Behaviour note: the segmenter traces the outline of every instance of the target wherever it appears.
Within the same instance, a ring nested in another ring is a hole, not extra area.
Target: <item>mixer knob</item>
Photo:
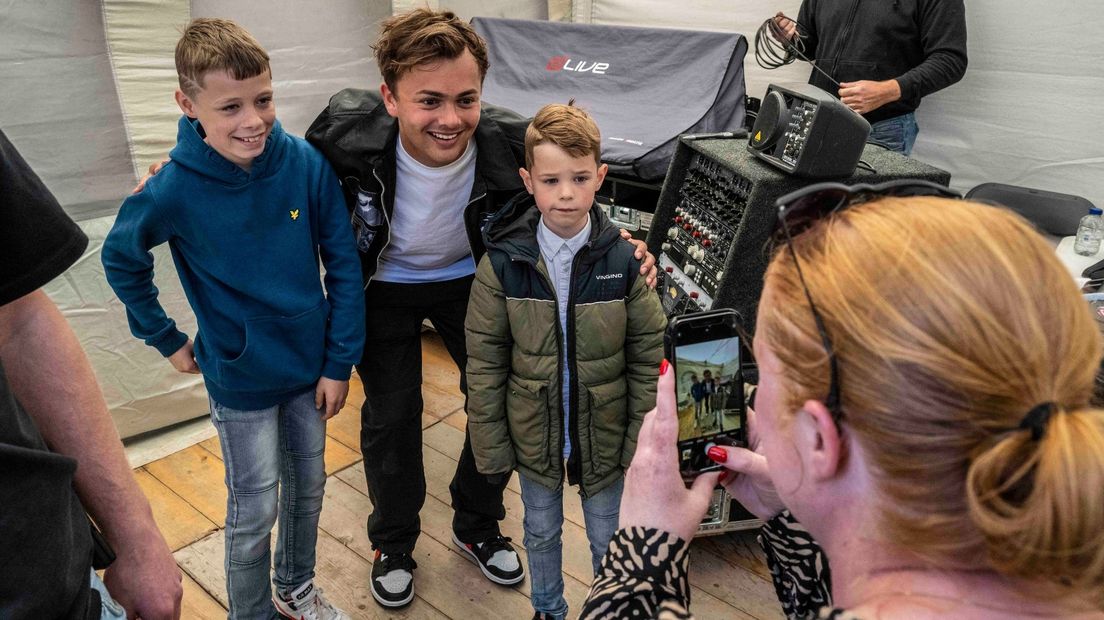
[[[672,239],[676,238],[678,234],[678,228],[673,227],[668,230],[668,237]]]
[[[665,252],[669,252],[671,248],[671,244],[667,242],[665,242],[661,244],[661,250]]]
[[[692,265],[687,265],[684,271],[687,276],[693,276],[697,271],[697,270],[696,266]]]

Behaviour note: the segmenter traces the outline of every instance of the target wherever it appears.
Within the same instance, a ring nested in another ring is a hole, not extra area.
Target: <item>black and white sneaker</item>
[[[479,567],[484,576],[493,582],[503,585],[512,585],[520,582],[524,577],[524,572],[517,553],[510,543],[510,538],[499,535],[487,539],[481,542],[472,544],[464,543],[454,533],[453,542],[468,555]]]
[[[372,569],[371,580],[371,592],[374,599],[382,606],[392,608],[403,606],[411,602],[414,596],[413,591],[413,571],[417,566],[409,554],[384,554],[377,548]]]

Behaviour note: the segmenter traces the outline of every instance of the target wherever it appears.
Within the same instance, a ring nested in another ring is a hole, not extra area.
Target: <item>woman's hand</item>
[[[759,439],[756,429],[756,413],[749,408],[747,417],[750,449],[724,446],[716,446],[709,454],[710,458],[722,465],[726,470],[721,481],[728,492],[742,505],[760,519],[766,521],[780,513],[785,508],[770,478],[768,461],[761,451]],[[723,454],[724,458],[717,458]]]
[[[688,490],[679,473],[677,443],[678,425],[674,378],[668,363],[665,359],[661,365],[658,383],[657,406],[645,416],[638,438],[636,452],[626,475],[624,490],[621,502],[619,527],[636,527],[653,528],[669,532],[685,540],[692,539],[705,513],[720,474],[716,472],[705,473],[697,477]]]

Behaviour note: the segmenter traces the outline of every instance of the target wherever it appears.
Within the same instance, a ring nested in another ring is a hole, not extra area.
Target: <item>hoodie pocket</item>
[[[319,378],[324,361],[326,327],[329,315],[329,304],[324,299],[319,305],[307,311],[291,316],[252,317],[245,321],[245,345],[240,355],[232,360],[217,360],[218,384],[227,389],[254,392],[290,389],[311,384]]]
[[[548,382],[523,379],[511,374],[508,378],[507,387],[506,412],[511,440],[514,446],[518,463],[537,471],[544,471],[543,463],[548,463],[551,438],[551,418],[548,401]]]
[[[621,454],[627,426],[627,384],[624,377],[619,377],[613,381],[595,386],[587,386],[586,391],[588,396],[589,416],[588,434],[590,441],[590,459],[595,475],[603,475],[616,466],[620,465]]]

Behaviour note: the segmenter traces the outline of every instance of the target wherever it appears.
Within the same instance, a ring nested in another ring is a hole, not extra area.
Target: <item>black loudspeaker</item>
[[[784,174],[750,154],[745,138],[680,139],[662,189],[647,240],[650,252],[658,257],[661,280],[658,289],[668,316],[716,308],[734,308],[741,314],[744,328],[753,333],[763,277],[769,258],[767,245],[778,218],[773,202],[779,197],[813,182]],[[905,178],[921,179],[948,185],[950,173],[875,145],[866,145],[861,156],[875,171],[858,170],[853,176],[836,179],[847,184],[876,183]]]
[[[807,178],[824,178],[848,176],[854,172],[870,132],[870,125],[865,119],[826,91],[807,84],[790,88],[786,88],[771,84],[762,102],[754,125],[750,133],[748,148],[754,155],[788,173]]]

